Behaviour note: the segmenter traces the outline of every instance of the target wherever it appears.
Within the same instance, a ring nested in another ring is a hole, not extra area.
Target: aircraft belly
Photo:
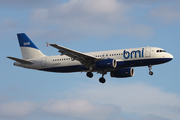
[[[155,65],[165,63],[171,60],[171,58],[156,58],[152,59],[144,59],[134,60],[130,60],[124,61],[124,67],[133,67],[142,66]]]
[[[39,69],[39,70],[51,72],[57,72],[61,73],[70,72],[79,72],[83,70],[81,68],[81,70],[77,68],[81,65],[76,65],[74,66],[67,66],[55,67],[47,68]],[[87,68],[86,69],[87,71]]]

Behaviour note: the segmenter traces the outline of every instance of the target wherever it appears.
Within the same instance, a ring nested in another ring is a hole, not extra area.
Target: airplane
[[[17,66],[25,68],[44,71],[61,73],[80,72],[86,72],[87,77],[92,78],[93,76],[93,72],[96,72],[102,74],[102,77],[98,78],[100,83],[105,83],[106,81],[104,77],[104,75],[108,73],[109,71],[111,77],[120,78],[130,77],[134,76],[134,70],[132,67],[148,66],[150,75],[153,75],[153,72],[151,70],[153,65],[155,65],[165,63],[170,61],[174,58],[173,57],[170,53],[168,53],[163,49],[156,47],[146,47],[127,49],[114,50],[106,51],[92,52],[84,53],[73,50],[56,44],[53,44],[47,43],[47,46],[51,46],[57,49],[58,49],[59,54],[60,52],[62,54],[55,56],[47,56],[43,54],[29,38],[25,33],[18,33],[17,36],[19,43],[23,59],[21,59],[13,57],[6,57],[8,58],[15,61],[14,65]]]

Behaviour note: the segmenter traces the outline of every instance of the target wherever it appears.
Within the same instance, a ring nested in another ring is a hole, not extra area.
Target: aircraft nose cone
[[[171,61],[173,59],[173,55],[171,54],[168,55],[169,61]]]
[[[171,54],[170,53],[169,58],[173,59],[173,55]]]

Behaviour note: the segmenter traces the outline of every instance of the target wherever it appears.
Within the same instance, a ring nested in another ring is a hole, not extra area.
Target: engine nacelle
[[[116,68],[117,64],[116,60],[112,59],[104,59],[106,60],[97,61],[95,64],[96,68],[102,69],[111,68]]]
[[[134,74],[134,69],[132,68],[122,68],[124,69],[120,69],[115,71],[111,71],[110,76],[111,74],[111,77],[123,78],[126,77],[132,77]]]

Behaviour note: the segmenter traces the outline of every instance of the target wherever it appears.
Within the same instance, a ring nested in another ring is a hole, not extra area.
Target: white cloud
[[[71,36],[71,40],[72,39],[85,36],[95,36],[102,37],[106,38],[108,36],[120,34],[124,34],[128,36],[140,38],[145,38],[152,37],[153,35],[153,29],[147,25],[141,24],[134,24],[132,18],[128,17],[127,16],[127,15],[132,8],[132,6],[129,6],[122,1],[112,0],[70,0],[72,1],[66,3],[47,8],[35,9],[32,14],[31,16],[32,24],[33,25],[37,26],[37,29],[41,28],[41,30],[37,30],[36,32],[41,31],[40,33],[46,34],[45,38],[46,37],[53,39],[54,38],[67,36]]]
[[[67,99],[63,100],[52,100],[45,102],[38,104],[40,103],[28,102],[30,101],[18,102],[11,102],[0,104],[0,120],[3,118],[9,119],[14,118],[14,119],[19,118],[27,117],[28,118],[27,116],[31,115],[32,116],[40,115],[47,116],[51,117],[56,116],[61,119],[66,119],[70,118],[71,119],[75,119],[80,120],[78,119],[89,120],[93,120],[91,119],[98,120],[103,120],[113,118],[113,117],[115,114],[118,118],[120,115],[120,109],[119,107],[107,104],[94,104],[87,100],[83,99]]]
[[[97,1],[89,0],[71,0],[70,2],[58,5],[51,8],[42,9],[38,9],[33,12],[32,18],[34,21],[38,21],[42,23],[54,24],[55,23],[60,26],[65,24],[67,28],[68,27],[70,28],[78,27],[74,29],[80,29],[88,31],[88,29],[96,28],[95,30],[99,28],[97,27],[107,27],[105,26],[100,26],[104,24],[101,23],[109,23],[111,26],[112,22],[114,22],[118,20],[119,20],[119,23],[125,22],[126,18],[124,15],[124,13],[126,10],[126,5],[125,5],[122,3],[118,2],[115,0],[95,0]],[[117,18],[121,18],[122,19],[117,19]]]
[[[139,120],[151,120],[149,119],[158,120],[179,120],[180,114],[179,116],[180,110],[180,95],[164,92],[161,89],[143,84],[123,84],[119,85],[115,84],[110,85],[109,83],[104,85],[93,85],[85,86],[78,90],[69,91],[66,95],[71,97],[67,99],[66,98],[62,99],[52,99],[48,101],[41,101],[40,103],[24,101],[25,102],[11,102],[0,104],[0,118],[3,116],[9,118],[19,118],[24,117],[28,118],[30,115],[35,117],[35,119],[37,115],[47,116],[50,118],[54,118],[54,117],[62,119],[74,119],[74,120],[78,119],[88,120],[92,119],[97,120],[104,120],[108,119],[117,120],[127,120],[126,116],[122,115],[124,113],[132,118],[136,118]]]
[[[180,116],[179,114],[180,110],[180,96],[176,94],[163,92],[162,90],[154,87],[143,84],[134,84],[130,85],[122,85],[102,86],[92,86],[85,90],[81,91],[78,94],[92,101],[100,102],[104,104],[111,103],[114,105],[120,106],[122,110],[122,112],[126,112],[136,114],[142,116],[148,115],[151,114],[162,117],[168,119],[178,120]]]
[[[148,115],[141,118],[138,120],[171,120],[169,119],[165,119],[165,118],[154,115],[150,114],[152,115]]]
[[[56,0],[51,1],[47,0],[15,0],[17,1],[13,0],[0,0],[0,4],[1,2],[0,6],[3,7],[7,8],[7,7],[11,9],[14,8],[12,9],[17,9],[17,7],[20,7],[18,9],[24,9],[25,7],[25,9],[29,8],[33,8],[41,5],[41,7],[45,5],[49,5],[54,3],[58,1]]]
[[[82,99],[70,99],[68,100],[52,100],[48,102],[43,105],[42,106],[42,111],[44,111],[48,113],[51,113],[55,115],[55,114],[61,116],[67,117],[75,119],[82,119],[93,120],[91,119],[100,120],[110,118],[115,114],[120,114],[120,109],[112,105],[94,104],[90,103],[88,100]]]
[[[168,0],[150,0],[152,1],[144,0],[138,0],[134,3],[133,0],[72,0],[64,2],[58,1],[41,1],[43,0],[35,1],[27,1],[19,0],[14,2],[13,0],[0,0],[2,6],[8,7],[9,6],[14,8],[12,10],[8,9],[8,14],[6,14],[1,18],[6,21],[0,22],[1,26],[9,26],[7,27],[2,27],[5,28],[5,32],[9,30],[15,32],[16,30],[25,32],[34,37],[39,37],[42,39],[46,39],[71,40],[75,40],[79,39],[99,37],[105,39],[112,36],[120,37],[125,36],[131,37],[137,39],[145,39],[149,38],[154,37],[154,28],[153,24],[150,25],[149,23],[154,23],[158,19],[166,23],[180,22],[180,13],[179,4],[178,0],[174,0],[169,2]],[[20,14],[15,18],[9,19],[6,15],[9,16],[9,11],[11,11],[11,14]],[[147,20],[149,20],[148,16],[149,14],[153,18],[152,22]],[[24,18],[20,16],[29,16]],[[20,9],[24,8],[24,12]],[[31,15],[28,15],[30,11]],[[17,11],[14,10],[16,7]]]
[[[111,0],[71,0],[64,3],[55,1],[56,2],[43,2],[43,6],[39,6],[43,1],[38,1],[24,2],[21,0],[15,2],[11,0],[8,2],[3,0],[0,2],[6,6],[11,5],[16,7],[20,10],[22,8],[17,6],[22,6],[26,7],[25,12],[21,11],[14,11],[16,15],[18,13],[29,17],[22,18],[19,16],[16,18],[9,19],[9,17],[3,17],[4,21],[0,23],[2,28],[3,25],[8,27],[4,27],[7,31],[10,30],[14,32],[18,31],[22,31],[27,33],[33,37],[39,37],[42,39],[46,39],[71,40],[75,40],[79,39],[99,37],[105,39],[108,37],[115,36],[121,37],[124,36],[132,37],[136,39],[143,39],[150,38],[154,36],[154,31],[153,27],[147,24],[135,21],[138,17],[134,18],[134,14],[136,14],[136,7],[147,5],[146,2],[140,1],[136,4],[128,4],[131,3],[127,1]],[[32,12],[29,16],[27,12]],[[142,9],[147,9],[146,7]]]
[[[36,107],[36,105],[32,102],[25,101],[23,102],[12,102],[4,103],[0,104],[0,116],[9,117],[20,117],[30,114]]]
[[[180,20],[180,6],[179,8],[180,2],[177,2],[173,4],[164,4],[160,6],[159,6],[150,12],[150,16],[151,16],[160,20],[166,24],[172,23],[175,22],[179,22]]]

